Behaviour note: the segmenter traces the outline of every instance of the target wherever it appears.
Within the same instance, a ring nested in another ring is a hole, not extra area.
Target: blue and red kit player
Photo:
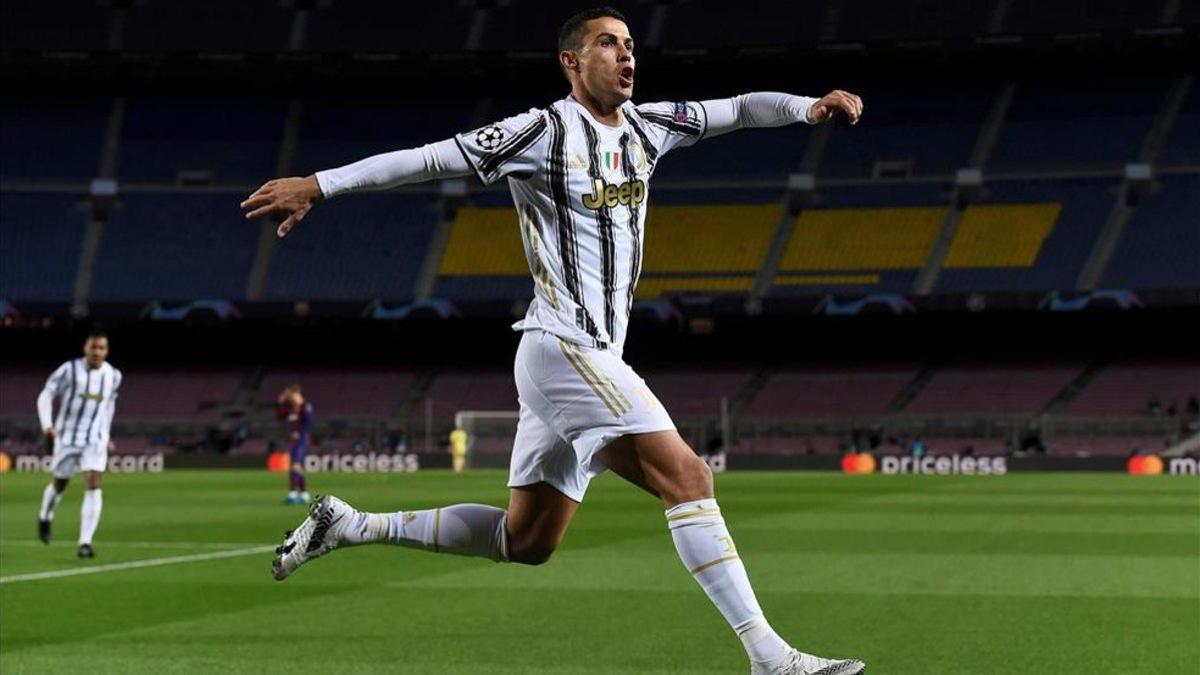
[[[280,420],[286,420],[288,427],[288,447],[290,458],[289,491],[284,504],[308,504],[311,500],[307,487],[305,472],[305,461],[313,420],[313,405],[305,400],[300,386],[296,384],[285,388],[278,397],[277,415]]]

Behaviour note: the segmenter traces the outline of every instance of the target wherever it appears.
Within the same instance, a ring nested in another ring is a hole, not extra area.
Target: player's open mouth
[[[618,76],[619,83],[623,88],[632,87],[634,83],[634,69],[631,67],[627,67],[622,69]]]

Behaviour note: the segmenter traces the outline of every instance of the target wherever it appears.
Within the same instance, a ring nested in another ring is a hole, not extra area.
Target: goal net
[[[467,433],[467,455],[469,467],[507,467],[515,438],[519,412],[513,411],[460,410],[454,414],[455,427]]]

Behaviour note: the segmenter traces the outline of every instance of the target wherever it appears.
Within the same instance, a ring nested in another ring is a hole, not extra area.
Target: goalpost
[[[455,428],[463,430],[467,435],[467,466],[478,467],[507,467],[515,438],[519,412],[515,410],[459,410],[454,417]]]

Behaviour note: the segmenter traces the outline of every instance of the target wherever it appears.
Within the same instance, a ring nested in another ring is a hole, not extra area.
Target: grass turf
[[[677,560],[656,502],[610,475],[597,479],[553,562],[536,568],[377,546],[335,552],[280,584],[269,578],[270,553],[35,580],[11,580],[18,575],[277,544],[282,531],[300,522],[302,509],[282,506],[280,476],[248,471],[172,471],[161,474],[112,474],[106,477],[104,513],[92,562],[75,559],[80,481],[72,485],[55,521],[55,541],[48,548],[35,541],[35,513],[45,476],[5,473],[0,486],[0,673],[61,672],[81,665],[94,672],[689,673],[740,673],[748,670],[738,641]],[[742,472],[718,477],[718,496],[765,610],[776,628],[797,646],[817,653],[864,658],[869,672],[886,674],[1200,672],[1200,481],[1188,477],[1056,474],[985,477],[847,476],[820,473]],[[504,474],[482,471],[463,476],[428,470],[414,474],[334,474],[314,476],[314,485],[369,510],[414,509],[467,501],[504,504]]]

